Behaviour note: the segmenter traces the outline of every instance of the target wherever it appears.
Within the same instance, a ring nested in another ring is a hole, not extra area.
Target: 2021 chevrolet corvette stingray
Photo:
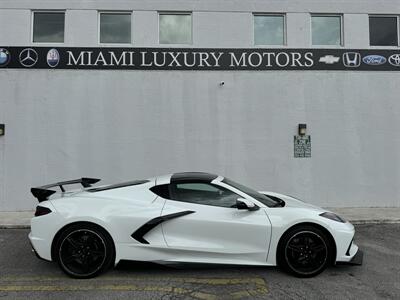
[[[297,276],[308,277],[319,274],[330,264],[341,263],[362,264],[362,253],[353,241],[355,231],[353,225],[333,213],[285,195],[269,192],[258,192],[222,176],[205,173],[176,173],[143,180],[139,180],[120,184],[92,187],[99,179],[85,178],[48,185],[31,189],[32,193],[40,202],[32,219],[29,237],[34,251],[40,258],[50,261],[56,261],[65,273],[75,278],[87,278],[94,277],[122,260],[148,261],[163,263],[190,262],[195,263],[279,266],[283,269]],[[67,192],[63,186],[80,183],[83,189]],[[59,187],[62,193],[56,197],[53,187]]]

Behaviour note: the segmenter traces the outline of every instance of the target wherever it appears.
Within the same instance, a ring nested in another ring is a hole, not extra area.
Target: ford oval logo
[[[382,65],[386,63],[386,58],[380,55],[369,55],[364,57],[363,56],[363,61],[365,64],[372,65]]]

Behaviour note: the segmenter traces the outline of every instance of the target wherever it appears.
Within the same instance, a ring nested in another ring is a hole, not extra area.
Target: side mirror
[[[259,207],[252,202],[248,200],[243,198],[238,198],[236,202],[236,208],[240,210],[245,210],[254,211],[259,209]]]

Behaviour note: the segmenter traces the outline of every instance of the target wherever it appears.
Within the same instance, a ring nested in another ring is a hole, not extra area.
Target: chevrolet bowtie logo
[[[339,59],[341,58],[331,55],[326,55],[322,57],[320,57],[319,62],[321,62],[327,64],[333,64],[339,62]]]

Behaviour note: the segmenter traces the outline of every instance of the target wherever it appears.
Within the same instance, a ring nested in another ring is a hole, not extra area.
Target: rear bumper
[[[61,218],[60,218],[59,214],[54,211],[46,215],[35,217],[31,219],[31,231],[29,234],[29,239],[32,247],[39,257],[46,260],[50,261],[52,260],[51,253],[51,248],[52,242],[57,231],[60,226],[58,224]]]
[[[30,238],[29,239],[30,243],[32,252],[34,253],[37,258],[45,261],[50,261],[50,260],[43,258],[38,254],[33,245]]]

